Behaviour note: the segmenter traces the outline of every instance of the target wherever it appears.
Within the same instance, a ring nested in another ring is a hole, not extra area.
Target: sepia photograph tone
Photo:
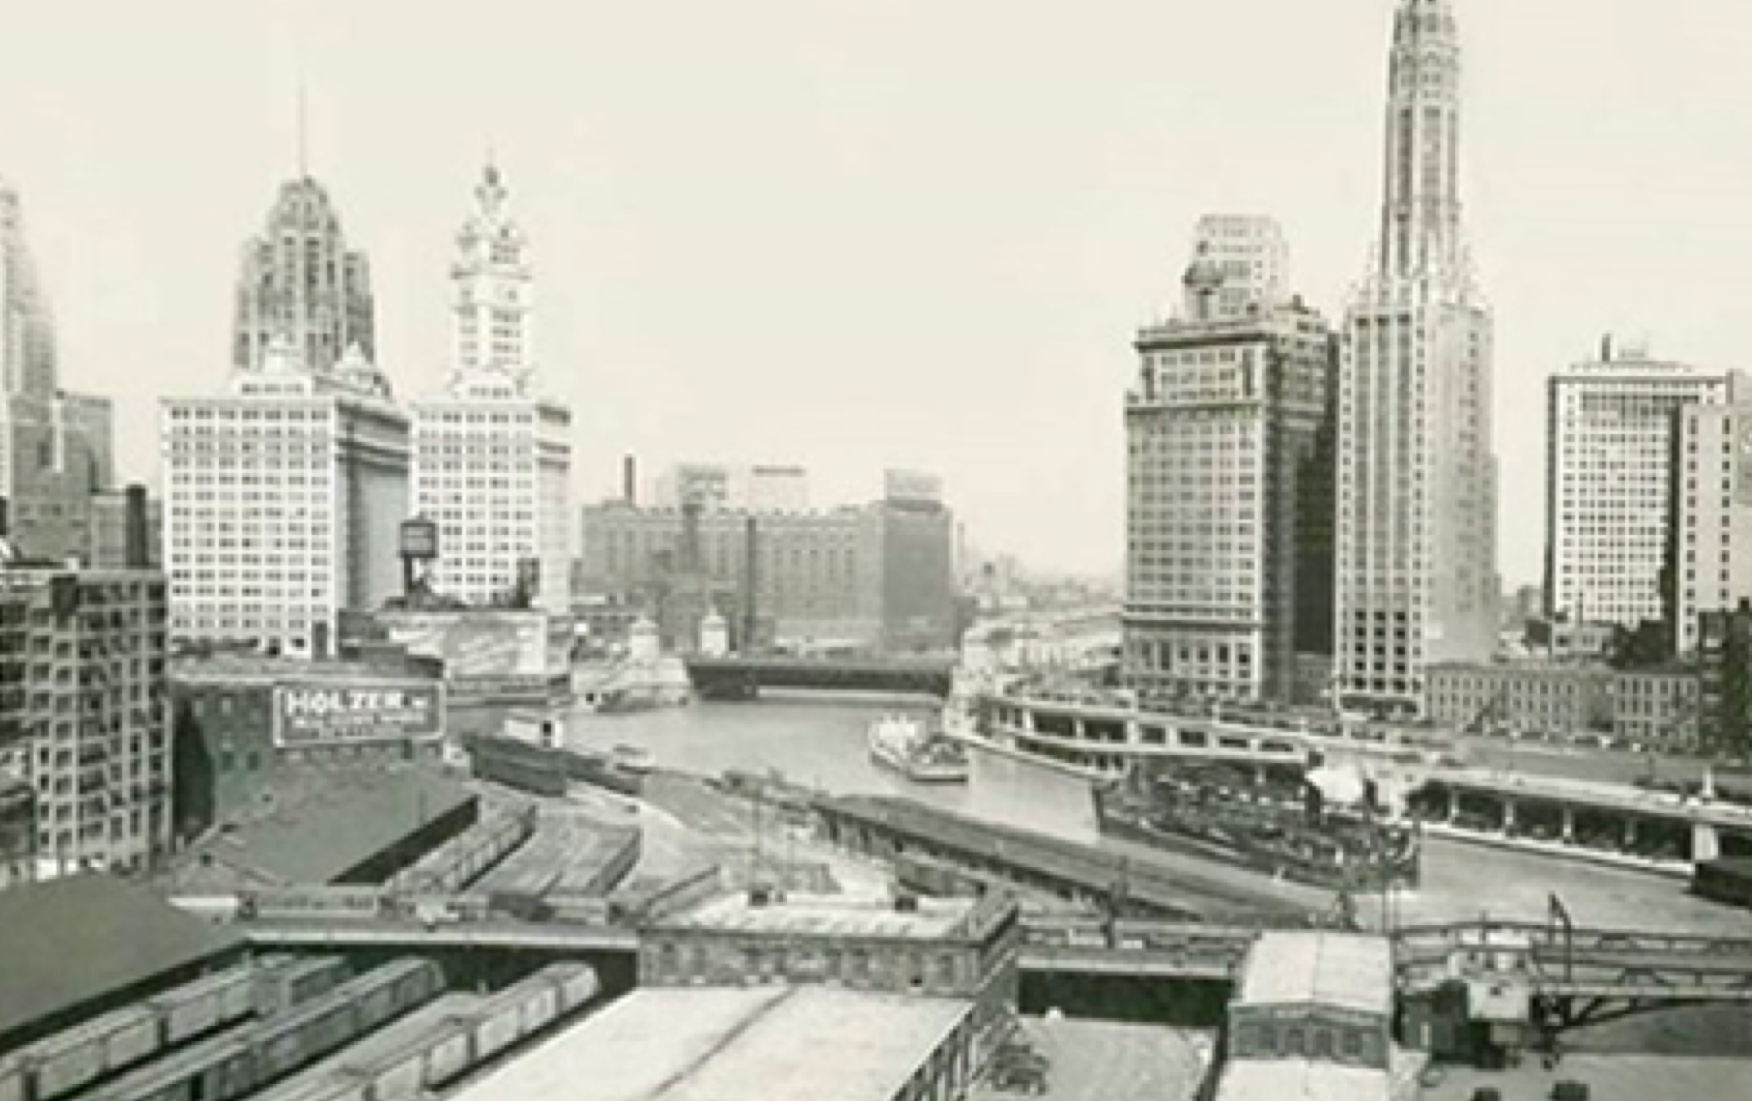
[[[647,0],[0,1],[0,1101],[1746,1101],[1752,1097],[1752,343],[1752,8],[1726,0]]]

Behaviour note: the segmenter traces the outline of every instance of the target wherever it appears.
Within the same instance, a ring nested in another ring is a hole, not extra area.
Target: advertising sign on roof
[[[443,737],[443,685],[429,681],[344,682],[313,680],[282,682],[274,690],[274,740],[282,748],[316,748],[391,741],[430,741]]]

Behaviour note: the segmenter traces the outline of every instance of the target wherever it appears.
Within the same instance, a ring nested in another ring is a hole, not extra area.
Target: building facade
[[[259,368],[234,373],[230,395],[166,399],[161,412],[165,479],[164,553],[171,580],[172,634],[178,641],[245,642],[291,655],[314,656],[333,653],[342,609],[371,610],[400,592],[399,525],[409,516],[410,436],[408,417],[391,401],[387,380],[354,352],[329,372],[309,369],[288,340],[280,342]]]
[[[1126,678],[1138,690],[1249,699],[1290,699],[1295,692],[1297,650],[1326,649],[1331,625],[1331,453],[1322,443],[1328,427],[1337,349],[1331,331],[1319,315],[1295,303],[1271,305],[1253,288],[1244,310],[1225,303],[1226,275],[1204,249],[1185,274],[1182,316],[1139,333],[1140,379],[1125,405],[1128,442],[1128,573],[1124,655]]]
[[[1623,742],[1669,750],[1687,749],[1696,743],[1700,729],[1700,677],[1696,668],[1677,666],[1646,669],[1613,669],[1605,664],[1526,662],[1438,665],[1430,668],[1427,717],[1445,726],[1469,732],[1608,736]]]
[[[366,255],[347,248],[339,216],[324,186],[305,174],[283,183],[263,233],[243,246],[236,296],[233,366],[239,372],[260,368],[276,341],[289,340],[304,363],[318,373],[333,369],[354,346],[367,361],[375,357],[374,304]]]
[[[734,465],[683,462],[672,467],[658,477],[653,503],[660,507],[680,509],[694,502],[707,510],[767,512],[804,512],[809,510],[808,478],[806,468],[789,465]]]
[[[141,872],[168,851],[171,821],[171,743],[165,691],[166,593],[163,575],[149,570],[73,570],[15,559],[0,571],[0,774],[23,778],[36,792],[37,858],[54,875],[90,868]]]
[[[1246,317],[1251,307],[1269,308],[1288,301],[1288,244],[1280,226],[1273,218],[1251,215],[1213,214],[1202,217],[1195,228],[1193,252],[1221,277],[1213,292],[1214,315],[1223,318]]]
[[[1702,616],[1733,610],[1741,598],[1752,596],[1752,404],[1740,402],[1724,405],[1691,405],[1678,411],[1668,493],[1670,523],[1663,588],[1663,602],[1675,652],[1681,659],[1697,656],[1702,638]]]
[[[727,619],[737,648],[747,639],[803,646],[917,651],[950,648],[955,642],[959,605],[954,569],[954,519],[950,508],[927,488],[902,484],[876,503],[824,512],[764,512],[694,509],[640,508],[616,501],[584,509],[583,584],[589,592],[653,611],[669,648],[687,650],[698,645],[697,622],[715,610]],[[692,625],[669,623],[680,616]]]
[[[0,181],[0,495],[7,503],[12,534],[26,552],[59,560],[85,552],[90,494],[113,477],[111,406],[109,399],[60,390],[55,328],[47,296],[40,283],[25,235],[18,194]]]
[[[175,745],[175,829],[179,837],[194,837],[216,823],[239,818],[261,808],[264,796],[275,789],[286,770],[328,765],[365,770],[439,757],[446,728],[444,684],[391,663],[316,662],[225,653],[179,660],[170,667],[168,688]]]
[[[1426,671],[1434,663],[1484,661],[1493,650],[1497,633],[1496,468],[1492,445],[1492,324],[1463,242],[1459,193],[1460,46],[1449,0],[1401,0],[1396,16],[1389,74],[1384,204],[1377,253],[1347,312],[1340,376],[1338,451],[1337,593],[1335,686],[1340,704],[1393,713],[1420,713],[1427,699]]]
[[[498,169],[489,164],[476,191],[476,210],[458,233],[452,275],[452,369],[448,396],[413,402],[413,493],[416,512],[439,525],[439,553],[431,580],[438,592],[475,605],[513,602],[521,585],[535,604],[556,614],[570,609],[573,529],[570,492],[571,414],[565,407],[536,395],[532,340],[533,282],[526,239],[508,212],[508,194]]]
[[[132,567],[160,568],[163,542],[163,500],[149,495],[144,486],[134,485],[120,490],[104,490],[92,495],[88,542],[84,558],[86,564],[93,569],[110,569]]]
[[[1548,382],[1547,523],[1545,577],[1546,615],[1631,627],[1663,615],[1659,581],[1667,550],[1670,470],[1677,411],[1690,404],[1722,405],[1729,397],[1729,375],[1656,360],[1635,350],[1615,356],[1608,340],[1599,359],[1553,375]]]

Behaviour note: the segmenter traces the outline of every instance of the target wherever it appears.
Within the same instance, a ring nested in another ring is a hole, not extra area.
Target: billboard
[[[566,667],[571,639],[571,622],[562,618],[554,619],[538,611],[473,610],[458,612],[413,613],[389,613],[379,616],[393,641],[406,646],[413,654],[439,658],[445,663],[445,679],[516,676],[544,676]],[[556,633],[565,641],[556,649],[553,640]]]
[[[943,483],[940,477],[928,473],[903,470],[890,470],[885,473],[885,499],[890,502],[905,503],[940,504],[943,500]]]
[[[393,741],[427,741],[440,739],[444,731],[444,685],[429,680],[338,680],[332,678],[282,681],[274,687],[274,743],[281,748],[313,748]]]

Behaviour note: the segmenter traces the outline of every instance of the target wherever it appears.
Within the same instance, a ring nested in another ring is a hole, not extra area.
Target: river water
[[[916,698],[838,697],[768,692],[757,702],[700,702],[686,707],[610,716],[580,714],[574,717],[574,737],[599,748],[628,743],[651,751],[663,767],[712,775],[728,770],[779,771],[791,780],[839,794],[902,795],[978,819],[1092,843],[1098,836],[1086,781],[1048,768],[996,754],[974,753],[972,781],[965,785],[916,785],[870,762],[864,740],[870,722],[894,710],[927,715],[931,705]],[[1469,920],[1488,914],[1498,919],[1546,920],[1550,896],[1559,895],[1579,925],[1645,928],[1752,936],[1752,914],[1695,899],[1674,879],[1462,843],[1426,839],[1422,885],[1395,898],[1390,919],[1400,923]]]

